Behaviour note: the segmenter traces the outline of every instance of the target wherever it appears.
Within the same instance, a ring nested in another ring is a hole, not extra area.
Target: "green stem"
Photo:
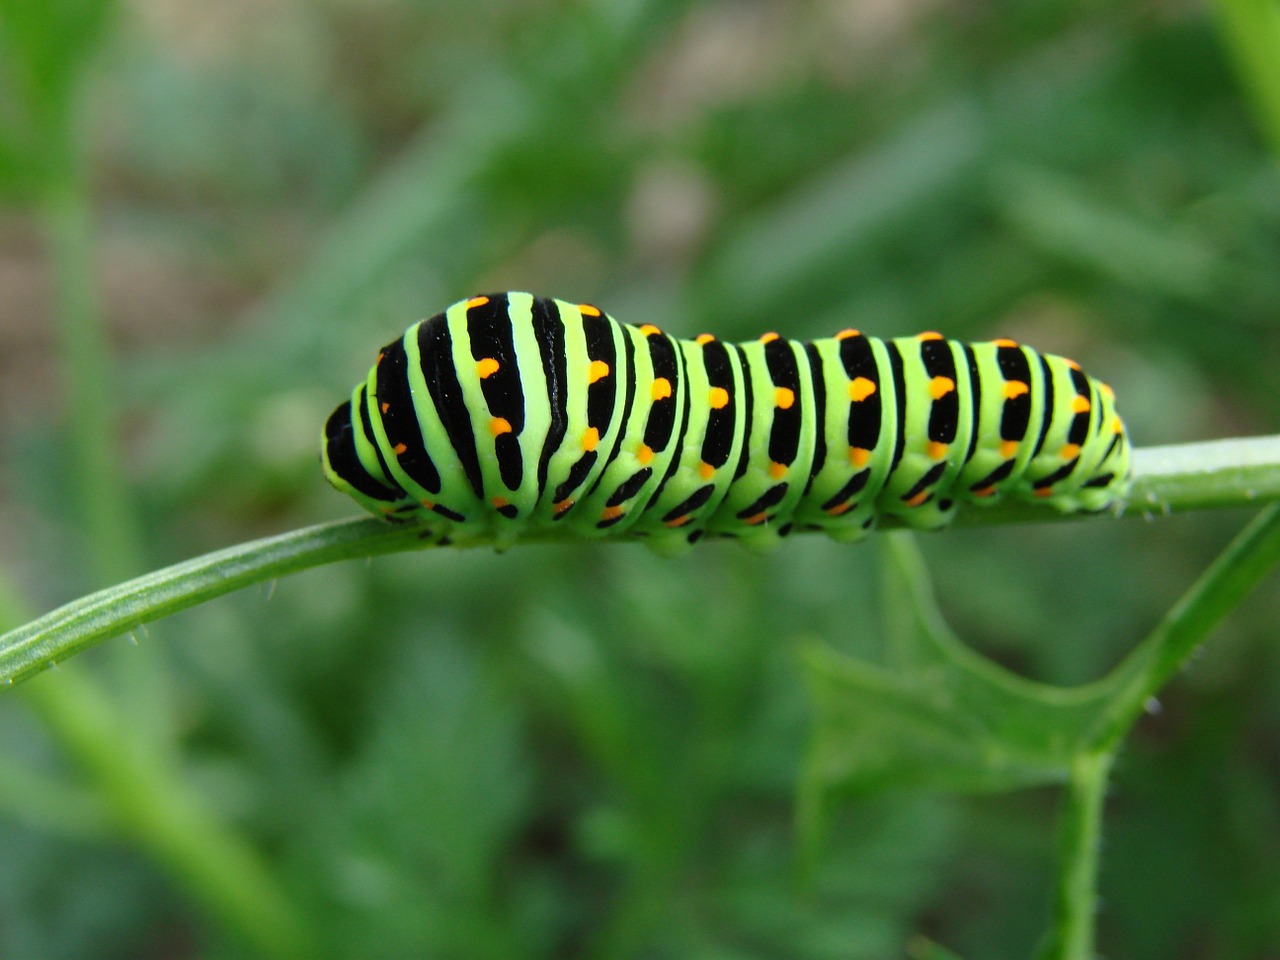
[[[1054,924],[1048,941],[1039,952],[1037,960],[1094,960],[1096,893],[1103,807],[1113,756],[1109,751],[1079,753],[1072,762],[1069,785],[1060,827],[1060,846],[1061,856],[1055,893]]]
[[[1124,516],[1148,518],[1210,508],[1260,506],[1280,499],[1280,436],[1239,438],[1135,449],[1133,462],[1134,484],[1124,507]],[[984,509],[961,510],[956,517],[956,526],[963,527],[996,524],[1083,519],[1083,514],[1061,513],[1033,503],[1006,502]]]
[[[242,587],[329,562],[409,549],[423,544],[420,530],[404,527],[393,527],[374,519],[360,519],[312,527],[214,552],[134,579],[76,600],[0,638],[0,681],[7,685],[35,674],[100,641]]]
[[[306,928],[260,856],[236,830],[222,822],[183,780],[169,749],[174,737],[166,678],[156,661],[156,645],[126,649],[114,660],[112,681],[129,707],[127,717],[86,673],[69,669],[52,682],[25,687],[25,699],[66,754],[85,771],[93,786],[92,805],[63,802],[60,814],[71,827],[117,827],[172,873],[213,918],[242,939],[256,954],[281,959],[307,955]],[[58,128],[67,134],[52,145],[39,211],[47,240],[55,283],[68,427],[67,471],[73,478],[91,579],[109,584],[142,568],[140,539],[115,451],[116,416],[110,382],[109,346],[99,315],[93,259],[92,215],[87,183],[74,133],[81,126],[68,120]],[[41,782],[27,777],[28,792],[11,798],[19,802],[32,802]],[[0,614],[16,612],[17,600],[0,590]],[[75,800],[79,795],[47,788],[44,801]]]
[[[1149,701],[1188,660],[1220,620],[1280,562],[1280,504],[1272,504],[1242,531],[1140,645],[1098,687],[1110,689],[1102,717],[1090,746],[1073,759],[1062,825],[1062,859],[1058,877],[1054,928],[1039,960],[1095,960],[1094,925],[1098,853],[1103,805],[1109,772],[1120,742]]]
[[[86,554],[88,578],[96,585],[116,583],[143,570],[141,539],[117,455],[117,421],[110,361],[111,351],[99,311],[94,264],[92,209],[86,177],[75,136],[80,125],[67,120],[63,136],[54,149],[39,207],[56,288],[57,316],[68,435],[66,458]],[[164,648],[155,644],[123,650],[109,661],[110,683],[119,689],[121,701],[130,703],[131,735],[150,739],[158,750],[171,747],[173,738],[171,691],[162,665]]]
[[[248,585],[327,563],[438,545],[418,527],[389,525],[373,518],[330,523],[232,547],[169,567],[80,599],[0,637],[0,683],[9,684],[28,677],[96,643],[190,606]],[[1157,504],[1159,514],[1210,506],[1244,506],[1280,498],[1280,437],[1143,450],[1130,503]],[[1019,504],[1003,504],[982,510],[973,509],[971,522],[1008,523],[1010,511],[1020,520],[1051,520],[1065,516],[1050,508]],[[524,541],[564,539],[564,535],[529,535]],[[479,537],[468,545],[484,545],[492,541]]]
[[[43,721],[69,756],[90,775],[96,793],[91,797],[27,777],[3,791],[16,803],[39,801],[46,806],[29,814],[64,832],[95,838],[104,828],[123,832],[179,879],[214,918],[261,955],[282,960],[310,955],[307,928],[257,852],[235,831],[223,824],[181,777],[166,755],[135,735],[88,675],[73,667],[22,689],[26,702]],[[23,618],[22,605],[5,580],[0,577],[0,624],[17,622]]]
[[[1149,702],[1187,661],[1221,619],[1280,562],[1280,504],[1274,504],[1261,512],[1232,542],[1146,638],[1098,686],[1112,690],[1106,698],[1106,708],[1092,741],[1097,749],[1113,749]]]

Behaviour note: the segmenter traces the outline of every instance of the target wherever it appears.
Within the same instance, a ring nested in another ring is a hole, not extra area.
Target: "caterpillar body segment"
[[[530,533],[585,537],[632,536],[668,551],[708,535],[731,536],[764,547],[795,529],[819,529],[842,541],[859,541],[886,513],[917,529],[944,526],[961,504],[987,505],[1008,497],[1045,502],[1063,511],[1102,510],[1126,495],[1129,478],[1129,446],[1110,390],[1071,362],[1006,340],[967,344],[932,333],[882,340],[849,329],[827,339],[797,342],[771,333],[737,345],[706,335],[682,341],[653,327],[618,323],[596,308],[522,293],[475,296],[411,327],[382,350],[366,378],[331,415],[323,432],[323,465],[330,482],[370,511],[393,520],[421,523],[456,541],[482,537],[506,544]]]

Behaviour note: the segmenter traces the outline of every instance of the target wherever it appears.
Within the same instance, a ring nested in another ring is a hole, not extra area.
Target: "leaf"
[[[971,651],[950,631],[938,610],[919,555],[909,534],[893,533],[885,536],[886,622],[894,625],[890,645],[891,669],[859,661],[815,645],[804,657],[818,713],[818,726],[808,774],[827,787],[921,786],[964,791],[1002,790],[1066,780],[1071,759],[1088,735],[1096,718],[1098,695],[1092,688],[1066,690],[1028,681]]]
[[[979,711],[965,708],[968,690],[939,670],[907,677],[815,646],[805,658],[819,719],[807,775],[827,786],[866,789],[882,787],[929,787],[963,791],[996,791],[1064,780],[1064,761],[1069,752],[1030,744],[1002,727],[1026,721],[1033,727],[1044,724],[1034,711],[1044,705],[1009,703],[998,709]]]

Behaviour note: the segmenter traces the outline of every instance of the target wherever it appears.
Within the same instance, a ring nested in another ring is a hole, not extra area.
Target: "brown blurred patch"
[[[255,295],[213,258],[164,236],[114,229],[100,223],[95,237],[98,297],[112,347],[121,354],[168,346],[189,348],[211,337],[245,310]],[[32,217],[12,217],[0,225],[0,339],[0,429],[22,421],[55,422],[62,408],[55,295],[42,236]]]
[[[11,216],[0,222],[0,313],[0,426],[33,416],[44,418],[49,400],[49,385],[54,377],[53,332],[48,322],[52,292],[37,229],[30,217]]]

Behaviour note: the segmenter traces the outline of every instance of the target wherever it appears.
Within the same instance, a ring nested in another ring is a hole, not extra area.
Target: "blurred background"
[[[1179,0],[795,0],[507,2],[310,0],[2,0],[0,13],[0,565],[14,621],[120,579],[236,542],[354,513],[318,472],[319,427],[385,343],[411,322],[476,291],[518,288],[585,302],[677,334],[824,336],[848,324],[884,336],[934,329],[971,340],[1006,335],[1073,357],[1115,386],[1134,440],[1143,445],[1280,431],[1276,373],[1280,352],[1280,117],[1254,86],[1258,34],[1228,28],[1232,9]],[[808,884],[797,881],[793,800],[812,724],[798,646],[817,641],[870,660],[881,654],[879,547],[796,537],[765,558],[719,543],[664,561],[631,544],[433,552],[323,568],[220,600],[106,645],[0,700],[0,956],[16,958],[230,958],[305,955],[458,958],[891,958],[922,933],[971,958],[1026,958],[1049,917],[1055,789],[966,797],[893,789],[844,791]],[[1110,957],[1238,959],[1280,957],[1280,597],[1252,596],[1140,724],[1117,769],[1103,849],[1101,947]],[[920,538],[950,620],[977,649],[1033,678],[1067,685],[1099,677],[1138,641],[1248,518],[1230,511],[1175,518],[952,532]]]

